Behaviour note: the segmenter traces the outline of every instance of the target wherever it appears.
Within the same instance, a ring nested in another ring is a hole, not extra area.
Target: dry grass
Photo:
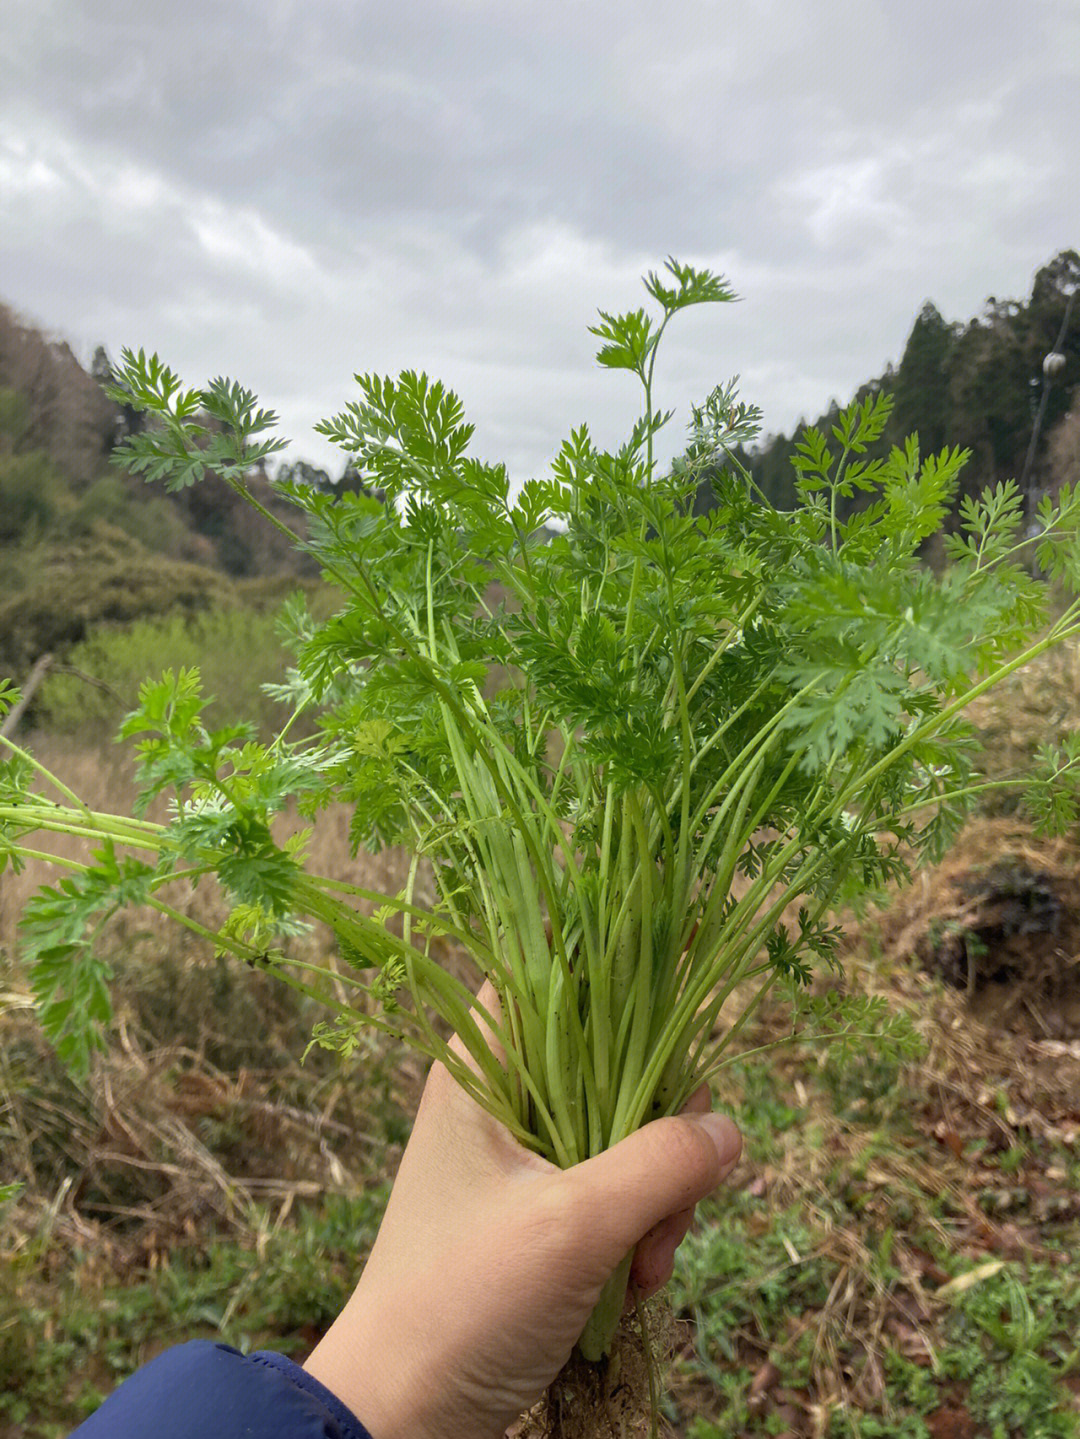
[[[1041,743],[1060,743],[1067,733],[1080,730],[1080,645],[1075,641],[1058,645],[1023,667],[975,702],[965,712],[978,734],[981,751],[980,766],[992,780],[1023,774]],[[1005,790],[987,800],[983,808],[986,814],[1013,812],[1016,808],[1015,791]]]
[[[314,1050],[302,1071],[298,1061],[322,1012],[267,976],[215,957],[200,939],[157,915],[117,915],[102,940],[116,973],[116,1041],[82,1092],[65,1077],[36,1027],[17,960],[17,919],[36,887],[54,878],[46,864],[0,877],[0,1028],[0,1129],[5,1133],[0,1182],[19,1180],[27,1187],[19,1203],[28,1233],[46,1223],[60,1248],[93,1243],[120,1270],[151,1262],[177,1243],[204,1243],[211,1232],[254,1233],[267,1203],[290,1204],[297,1198],[351,1190],[395,1161],[382,1121],[371,1111],[404,1114],[413,1107],[423,1075],[418,1064],[389,1057],[376,1036],[350,1070],[342,1070],[333,1057]],[[34,744],[35,753],[93,808],[126,810],[135,794],[120,755],[84,752],[45,741]],[[406,867],[398,851],[352,860],[348,845],[348,815],[332,810],[321,816],[311,843],[311,862],[326,874],[393,891],[404,881]],[[226,904],[212,888],[179,885],[166,897],[179,911],[214,929],[226,918]],[[315,931],[292,944],[302,957],[334,965],[328,934]],[[77,857],[79,841],[51,835],[39,847]],[[284,816],[283,833],[303,825]]]

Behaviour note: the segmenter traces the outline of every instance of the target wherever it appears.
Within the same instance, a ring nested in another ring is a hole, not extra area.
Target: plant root
[[[624,1314],[612,1342],[611,1353],[599,1363],[590,1363],[575,1350],[544,1396],[508,1433],[508,1439],[646,1439],[671,1432],[658,1414],[654,1417],[654,1398],[658,1406],[680,1331],[669,1302],[659,1295],[641,1307],[645,1327],[632,1308]]]

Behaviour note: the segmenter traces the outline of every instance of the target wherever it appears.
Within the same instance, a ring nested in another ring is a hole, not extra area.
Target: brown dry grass
[[[969,825],[948,857],[932,871],[922,871],[909,889],[897,897],[880,929],[889,957],[901,963],[913,960],[967,991],[970,1016],[998,1032],[1025,1035],[1056,1043],[1080,1040],[1080,861],[1076,836],[1038,837],[1023,819],[981,818]]]
[[[1036,658],[968,707],[966,714],[976,729],[981,747],[980,766],[992,780],[1023,774],[1041,743],[1060,743],[1066,733],[1080,729],[1080,644],[1073,641],[1059,645]],[[1016,809],[1015,791],[1005,790],[985,801],[982,812],[989,814],[1010,812]]]
[[[5,1133],[0,1182],[22,1181],[21,1224],[30,1233],[46,1221],[60,1248],[93,1245],[117,1269],[138,1268],[179,1243],[202,1243],[222,1229],[249,1236],[261,1223],[266,1203],[354,1190],[358,1182],[395,1165],[395,1149],[372,1110],[403,1114],[412,1109],[423,1076],[419,1064],[389,1057],[377,1036],[349,1069],[315,1050],[302,1071],[299,1063],[314,1021],[325,1016],[272,978],[213,956],[205,942],[158,915],[117,915],[102,940],[116,971],[116,1041],[82,1092],[67,1079],[39,1033],[18,963],[17,920],[37,886],[56,877],[43,862],[0,877],[0,1125]],[[34,753],[95,809],[128,810],[136,794],[122,757],[36,740]],[[347,813],[333,810],[321,816],[310,846],[312,863],[325,874],[393,892],[403,883],[407,869],[399,851],[354,860],[349,854]],[[226,918],[226,905],[212,888],[179,885],[166,897],[179,911],[214,929]],[[304,957],[334,964],[328,933],[315,931],[291,944]],[[78,840],[48,835],[38,847],[74,857],[81,855]],[[281,832],[305,826],[286,815]]]

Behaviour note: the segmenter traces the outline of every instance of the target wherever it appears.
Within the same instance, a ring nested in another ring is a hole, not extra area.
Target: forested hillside
[[[192,616],[223,607],[275,608],[296,583],[314,572],[280,535],[225,486],[199,486],[171,494],[120,472],[108,462],[115,444],[142,416],[107,399],[102,383],[110,378],[109,358],[99,349],[88,374],[65,343],[47,338],[0,305],[0,561],[6,580],[0,599],[0,672],[22,679],[37,658],[48,651],[61,659],[98,632],[152,616]],[[276,496],[265,473],[248,479],[267,506],[284,514],[288,507]]]
[[[1012,478],[1021,482],[1045,386],[1045,404],[1026,485],[1035,496],[1080,475],[1080,303],[1074,303],[1062,336],[1071,297],[1080,282],[1080,253],[1066,249],[1037,272],[1027,301],[989,298],[981,314],[963,323],[947,321],[929,299],[916,317],[899,364],[866,381],[854,395],[834,399],[826,413],[809,421],[829,439],[842,405],[880,390],[895,397],[895,410],[875,453],[884,454],[916,431],[924,454],[955,446],[971,450],[971,458],[961,477],[961,493],[974,494],[986,485]],[[782,434],[740,456],[766,494],[781,508],[792,504],[794,473],[790,463],[802,425],[790,436]],[[1064,356],[1064,365],[1047,377],[1043,359],[1056,350]]]

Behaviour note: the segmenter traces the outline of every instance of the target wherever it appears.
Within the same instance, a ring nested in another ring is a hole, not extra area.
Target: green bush
[[[45,455],[37,451],[20,455],[0,455],[0,547],[33,542],[50,529],[64,510],[72,503],[67,487]]]
[[[176,505],[165,496],[133,491],[131,483],[111,472],[94,482],[80,497],[71,514],[64,519],[64,533],[71,537],[92,532],[97,524],[104,523],[128,534],[150,550],[177,558],[214,563],[214,548],[191,533]]]
[[[153,554],[131,536],[99,521],[92,532],[71,540],[18,548],[3,557],[9,582],[0,598],[0,673],[20,681],[39,656],[48,651],[60,659],[101,625],[120,625],[141,618],[178,610],[197,613],[234,598],[237,592],[231,580],[211,569]]]
[[[64,663],[109,687],[103,690],[69,673],[53,673],[42,688],[36,723],[54,734],[86,734],[87,730],[116,730],[124,713],[135,708],[142,681],[159,677],[163,670],[197,666],[203,678],[204,691],[215,698],[209,713],[217,726],[250,718],[267,734],[287,719],[287,710],[261,692],[262,683],[279,681],[289,659],[278,634],[274,611],[220,604],[195,614],[179,611],[138,620],[121,629],[99,629],[69,651]]]

